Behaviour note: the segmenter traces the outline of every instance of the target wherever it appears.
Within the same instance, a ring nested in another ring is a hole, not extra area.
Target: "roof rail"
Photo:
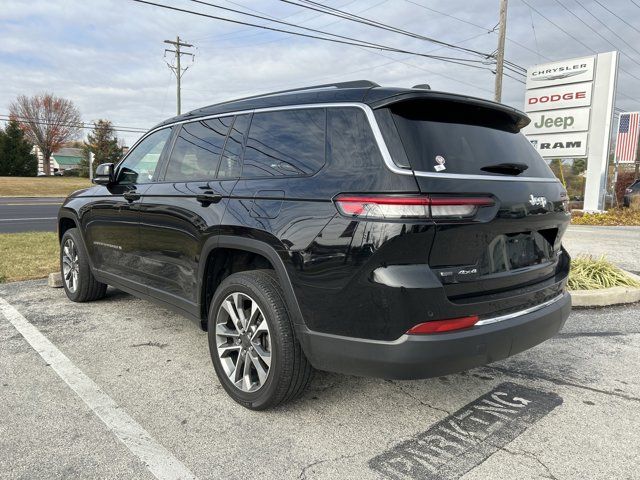
[[[335,88],[370,88],[381,86],[374,82],[366,80],[356,80],[354,81],[325,84],[311,86],[272,92],[247,98],[256,98],[282,94],[301,92],[312,90],[328,89]]]
[[[300,92],[338,88],[370,88],[379,87],[380,85],[374,82],[367,80],[357,80],[353,81],[334,83],[311,86],[266,93],[231,100],[226,102],[222,102],[221,104],[266,97],[283,94],[290,94]]]

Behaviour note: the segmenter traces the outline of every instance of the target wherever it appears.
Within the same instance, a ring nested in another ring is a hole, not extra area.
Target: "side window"
[[[346,167],[373,168],[381,168],[383,160],[376,141],[365,114],[361,109],[352,107],[339,107],[328,109],[327,134],[329,147],[328,156],[333,164],[341,165]]]
[[[171,128],[165,128],[150,135],[137,145],[128,155],[124,161],[119,167],[118,172],[117,183],[124,185],[151,183],[163,149],[171,134]]]
[[[209,120],[187,123],[183,125],[177,138],[169,160],[164,180],[169,181],[184,181],[207,180],[215,178],[226,137],[234,117],[224,117]]]
[[[239,178],[242,167],[242,150],[244,138],[249,124],[250,115],[241,115],[236,117],[230,134],[227,140],[218,172],[218,178]]]
[[[313,108],[257,113],[253,115],[245,149],[242,178],[248,178],[278,176],[297,176],[314,174],[323,167],[325,160],[325,145],[326,111],[322,108]]]

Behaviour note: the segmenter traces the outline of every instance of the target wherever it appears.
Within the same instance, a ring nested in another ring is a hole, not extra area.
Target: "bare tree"
[[[38,146],[43,156],[43,169],[46,175],[50,175],[50,160],[52,153],[62,147],[65,142],[75,138],[81,130],[82,125],[79,111],[71,101],[48,93],[32,96],[34,97],[20,96],[9,107],[10,115],[18,121],[23,129],[29,141]]]

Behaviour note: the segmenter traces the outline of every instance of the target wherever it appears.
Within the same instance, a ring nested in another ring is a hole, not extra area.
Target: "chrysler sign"
[[[527,73],[527,88],[535,88],[581,82],[592,81],[594,73],[595,58],[594,56],[577,59],[540,65],[529,69]]]

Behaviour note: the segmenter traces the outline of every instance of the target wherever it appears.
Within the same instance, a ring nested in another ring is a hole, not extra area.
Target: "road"
[[[394,381],[317,373],[307,392],[295,402],[270,412],[251,412],[233,402],[222,389],[211,366],[206,334],[190,321],[161,308],[112,289],[103,301],[80,304],[69,302],[61,289],[49,289],[43,281],[0,284],[0,478],[153,478],[157,478],[374,479],[581,479],[637,478],[640,467],[638,444],[640,397],[640,372],[637,360],[640,347],[640,305],[574,311],[559,336],[510,359],[462,373],[419,381]],[[170,477],[167,465],[180,474]]]
[[[56,221],[58,210],[64,199],[60,197],[33,198],[13,197],[0,197],[0,233],[12,233],[34,231],[56,231]]]
[[[579,255],[591,255],[597,258],[603,255],[609,260],[622,268],[635,273],[640,273],[640,227],[634,226],[624,227],[626,226],[615,227],[570,225],[563,239],[563,245],[572,257]]]

